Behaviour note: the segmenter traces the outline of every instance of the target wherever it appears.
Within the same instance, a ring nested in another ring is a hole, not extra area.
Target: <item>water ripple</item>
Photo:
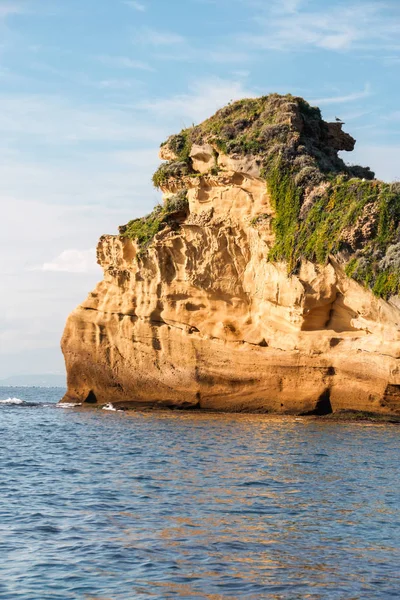
[[[23,600],[107,600],[188,598],[193,599],[299,599],[324,600],[400,598],[399,429],[389,425],[330,423],[294,418],[166,412],[129,414],[110,411],[54,410],[60,390],[0,389],[0,483],[0,598]],[[16,398],[20,402],[1,402]]]

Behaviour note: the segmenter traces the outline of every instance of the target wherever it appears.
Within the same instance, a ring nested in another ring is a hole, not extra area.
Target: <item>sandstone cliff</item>
[[[159,152],[164,162],[153,178],[164,194],[164,203],[149,215],[120,227],[120,235],[101,237],[98,247],[98,261],[104,270],[104,279],[81,305],[69,316],[62,342],[68,375],[68,391],[63,401],[99,406],[110,403],[124,408],[150,406],[305,414],[323,414],[347,410],[400,415],[400,327],[398,226],[400,219],[400,190],[373,179],[370,169],[346,166],[338,156],[338,150],[352,150],[355,142],[338,124],[324,123],[318,111],[298,97],[275,95],[231,104],[200,125],[170,137]]]

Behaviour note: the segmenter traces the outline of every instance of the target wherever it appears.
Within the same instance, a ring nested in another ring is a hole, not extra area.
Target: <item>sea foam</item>
[[[9,399],[4,399],[0,400],[0,404],[11,405],[20,405],[24,404],[24,401],[18,398],[7,398]]]

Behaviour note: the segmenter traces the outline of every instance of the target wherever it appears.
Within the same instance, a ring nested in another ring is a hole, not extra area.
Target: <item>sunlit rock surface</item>
[[[68,376],[68,390],[63,401],[98,406],[110,403],[117,407],[173,407],[228,411],[270,412],[288,414],[324,414],[346,410],[386,414],[400,414],[400,312],[396,297],[388,301],[375,297],[371,291],[345,275],[341,257],[333,256],[323,265],[303,260],[294,274],[289,274],[285,262],[270,262],[267,257],[275,239],[273,225],[274,211],[267,186],[260,172],[260,162],[252,156],[230,156],[220,153],[210,144],[193,144],[190,153],[192,175],[169,180],[161,186],[166,198],[182,189],[187,190],[189,205],[188,213],[174,225],[167,224],[143,251],[135,240],[122,236],[102,236],[97,249],[98,262],[104,270],[104,278],[87,298],[68,318],[62,342]],[[343,148],[352,149],[355,141],[333,125],[327,137],[335,151]],[[162,148],[162,159],[174,160],[174,153],[168,148]]]

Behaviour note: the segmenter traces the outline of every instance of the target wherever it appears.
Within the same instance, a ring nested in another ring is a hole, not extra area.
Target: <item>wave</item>
[[[21,398],[11,397],[6,399],[0,399],[0,406],[6,407],[6,406],[32,407],[55,408],[74,408],[82,405],[79,403],[68,403],[58,404],[54,402],[39,402],[22,400]]]
[[[25,401],[18,398],[7,398],[9,399],[4,399],[0,400],[0,404],[9,405],[21,405],[25,404]]]
[[[81,403],[69,403],[65,402],[63,403],[59,403],[55,405],[58,408],[68,409],[77,407],[81,406]]]
[[[5,399],[0,399],[0,406],[7,407],[18,407],[16,406],[25,407],[36,407],[41,405],[41,403],[33,402],[26,401],[18,398],[13,397],[11,398],[12,397]]]
[[[103,410],[114,411],[118,410],[112,405],[114,404],[110,403],[102,407]]]

